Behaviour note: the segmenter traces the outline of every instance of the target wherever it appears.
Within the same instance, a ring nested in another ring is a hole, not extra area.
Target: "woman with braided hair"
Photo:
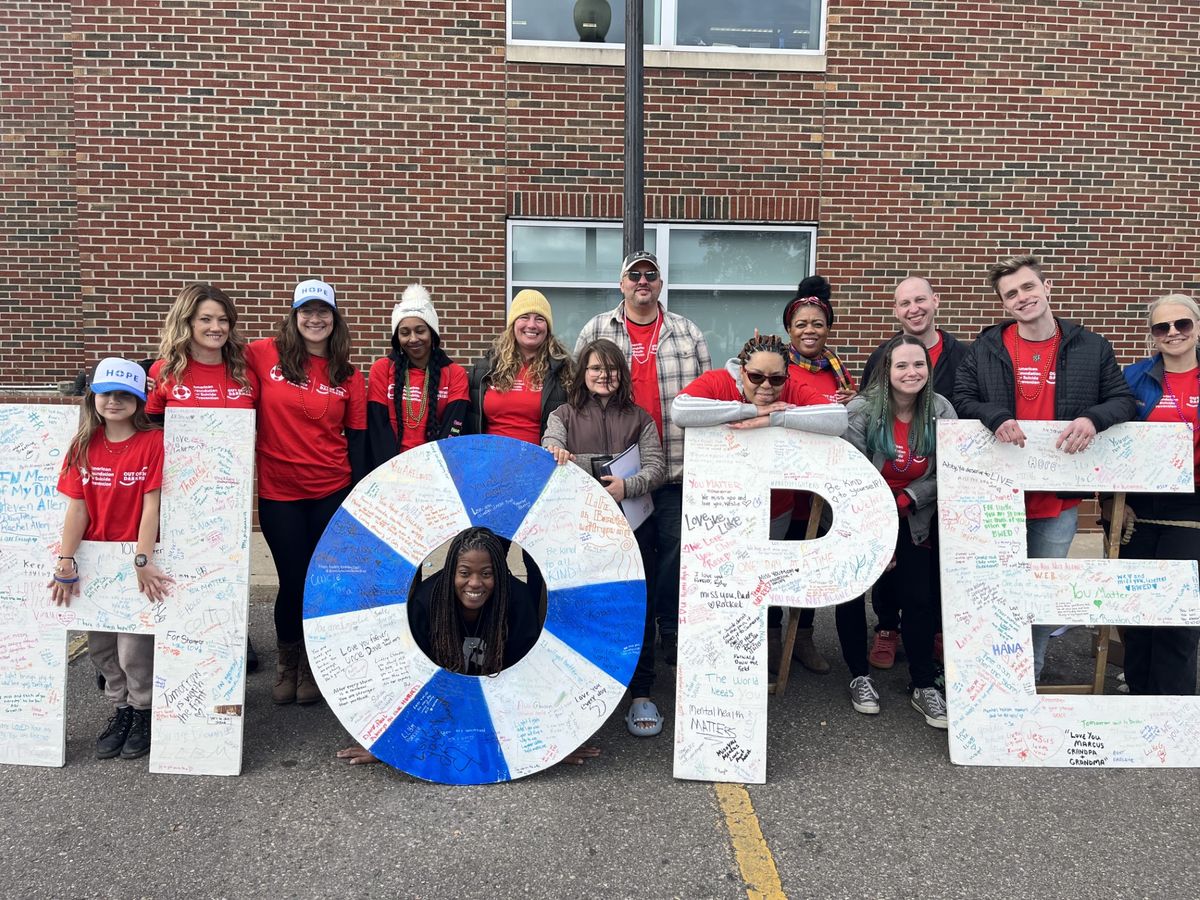
[[[743,347],[738,356],[728,361],[725,368],[704,373],[681,391],[671,405],[672,420],[683,428],[727,423],[732,428],[754,428],[772,425],[841,436],[846,428],[846,409],[838,403],[830,403],[827,398],[806,384],[789,376],[791,365],[788,345],[776,336],[755,334]],[[773,540],[782,540],[792,518],[793,499],[790,492],[776,491],[772,493],[770,535]],[[782,609],[772,607],[768,613],[768,668],[777,669],[781,634]]]
[[[885,344],[880,366],[863,393],[848,404],[849,427],[844,437],[876,466],[893,493],[900,521],[893,561],[872,589],[884,607],[902,613],[904,626],[901,635],[908,660],[910,704],[931,727],[947,729],[945,698],[935,685],[937,674],[934,653],[935,634],[941,630],[935,576],[937,553],[931,541],[936,502],[936,420],[958,418],[949,400],[934,392],[928,352],[920,338],[901,333]],[[853,708],[864,715],[879,713],[879,696],[869,675],[864,597],[860,596],[837,607],[836,615],[843,656],[852,676],[849,687]]]
[[[427,442],[459,435],[471,409],[466,369],[451,361],[441,346],[438,317],[427,288],[415,283],[405,289],[391,316],[391,353],[372,364],[368,380],[367,423],[370,468],[375,468],[398,454]]]
[[[437,665],[449,671],[468,676],[493,676],[516,663],[532,649],[540,634],[541,624],[534,598],[529,588],[512,574],[506,560],[507,552],[502,539],[485,527],[471,527],[459,533],[450,543],[443,570],[419,585],[408,602],[409,623],[418,647]],[[358,745],[338,751],[337,756],[355,765],[377,762],[375,755]],[[600,752],[585,745],[566,757],[563,762],[578,765]]]

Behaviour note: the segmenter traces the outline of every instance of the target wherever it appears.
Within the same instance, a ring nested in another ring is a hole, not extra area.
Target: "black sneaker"
[[[116,709],[96,743],[96,758],[101,759],[110,759],[118,756],[121,752],[131,729],[134,711],[128,705]]]
[[[125,741],[119,755],[123,759],[135,759],[145,755],[149,752],[151,744],[151,710],[132,710],[132,721]]]
[[[246,657],[246,669],[247,673],[252,673],[258,670],[259,666],[259,658],[248,636],[247,640]]]

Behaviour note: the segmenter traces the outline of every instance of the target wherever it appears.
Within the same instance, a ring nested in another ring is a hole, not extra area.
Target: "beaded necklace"
[[[1060,331],[1056,324],[1045,366],[1040,369],[1038,383],[1036,388],[1032,395],[1026,393],[1020,381],[1021,361],[1021,349],[1025,342],[1018,331],[1014,332],[1015,342],[1015,353],[1017,389],[1021,397],[1027,401],[1034,401],[1040,396],[1046,385],[1050,369],[1054,363],[1060,339]],[[1041,351],[1033,354],[1032,361],[1035,365],[1041,361]]]
[[[330,392],[326,392],[325,396],[324,405],[319,414],[315,416],[311,414],[307,408],[304,396],[314,390],[315,384],[315,380],[310,376],[304,386],[297,386],[299,389],[300,403],[303,413],[308,420],[313,421],[320,421],[325,415],[328,409],[330,398]]]
[[[1164,394],[1170,401],[1178,417],[1188,428],[1190,432],[1194,433],[1196,429],[1196,423],[1187,417],[1184,413],[1178,398],[1175,395],[1170,385],[1169,373],[1164,372],[1163,380]],[[1200,380],[1200,369],[1197,369],[1197,376],[1199,382]]]
[[[416,404],[412,399],[412,389],[410,385],[410,374],[412,366],[407,366],[405,371],[402,402],[404,427],[416,427],[426,415],[428,400],[428,375],[426,375],[426,384],[422,387],[420,401]]]

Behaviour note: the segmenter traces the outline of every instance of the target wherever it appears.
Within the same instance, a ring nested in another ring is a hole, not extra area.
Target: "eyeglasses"
[[[1169,334],[1172,327],[1182,336],[1187,336],[1191,334],[1195,324],[1194,320],[1187,318],[1182,318],[1169,322],[1156,323],[1150,326],[1150,331],[1153,336],[1157,338],[1164,338]]]
[[[595,366],[587,366],[586,369],[587,373],[596,376],[607,374],[611,375],[619,373],[620,369],[615,367]]]
[[[785,384],[788,379],[787,374],[778,374],[768,375],[743,368],[744,375],[752,384],[757,386],[766,381],[773,387],[779,387]]]
[[[660,273],[656,270],[648,270],[646,271],[630,271],[625,275],[632,283],[637,283],[644,279],[648,283],[653,283],[657,281]]]

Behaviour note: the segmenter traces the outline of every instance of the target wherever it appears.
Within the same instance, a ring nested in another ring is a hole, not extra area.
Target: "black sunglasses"
[[[761,385],[765,380],[773,387],[779,387],[783,385],[787,382],[788,378],[787,374],[780,374],[768,375],[756,372],[743,368],[743,371],[747,379],[754,385]]]
[[[1187,318],[1182,318],[1169,322],[1156,323],[1150,326],[1150,331],[1153,336],[1159,338],[1163,338],[1169,335],[1172,325],[1181,336],[1186,336],[1192,333],[1195,324],[1194,320]]]
[[[653,283],[657,281],[660,273],[656,270],[641,271],[643,272],[633,271],[626,273],[630,281],[636,283],[643,279],[648,283]]]

